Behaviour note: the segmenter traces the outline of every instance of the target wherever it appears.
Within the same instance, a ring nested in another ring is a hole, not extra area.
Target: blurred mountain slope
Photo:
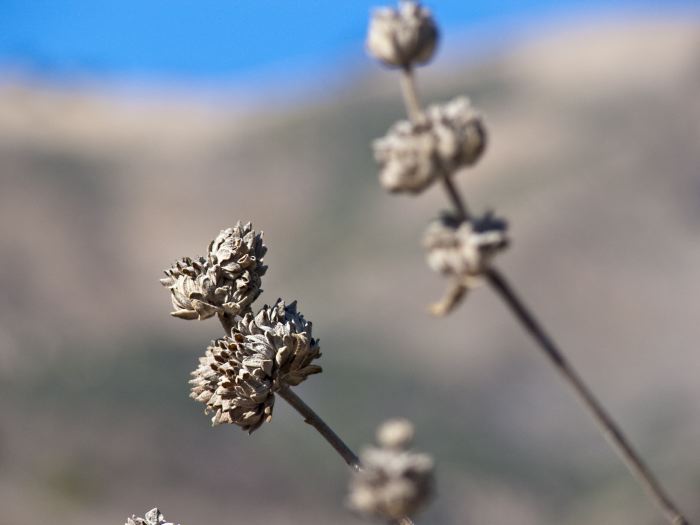
[[[264,231],[269,250],[264,300],[296,299],[322,341],[324,373],[301,387],[303,394],[355,448],[368,441],[377,422],[391,415],[406,415],[419,423],[419,446],[436,454],[440,467],[440,496],[424,523],[534,524],[658,523],[655,512],[526,337],[488,290],[478,290],[450,320],[431,319],[424,308],[441,294],[445,283],[426,269],[419,243],[426,221],[447,203],[437,187],[418,199],[388,196],[379,189],[369,144],[403,114],[393,74],[369,73],[349,81],[346,91],[317,103],[304,101],[286,111],[205,105],[189,100],[125,100],[103,93],[8,82],[0,85],[0,288],[0,408],[0,505],[8,524],[113,522],[157,504],[183,523],[360,523],[341,510],[345,468],[295,414],[278,402],[274,421],[249,438],[234,428],[209,429],[199,407],[187,398],[186,378],[208,340],[221,334],[216,322],[188,323],[168,318],[169,299],[157,283],[161,270],[178,256],[202,254],[217,231],[243,218]],[[700,21],[671,19],[600,22],[551,34],[466,66],[450,60],[418,74],[425,100],[441,100],[467,93],[485,115],[492,140],[482,164],[458,179],[476,209],[493,207],[511,221],[514,245],[500,263],[689,512],[698,514],[700,403],[697,311],[700,305]]]

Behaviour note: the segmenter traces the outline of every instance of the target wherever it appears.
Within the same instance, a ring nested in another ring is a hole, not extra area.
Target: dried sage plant
[[[380,453],[371,453],[361,461],[337,434],[291,388],[323,370],[313,362],[321,356],[319,341],[312,336],[312,326],[297,309],[296,301],[287,304],[279,298],[272,306],[264,305],[254,314],[252,304],[262,291],[261,278],[267,271],[263,258],[267,250],[260,233],[256,233],[251,224],[238,222],[235,227],[224,230],[210,243],[206,257],[182,258],[166,271],[161,283],[170,291],[174,317],[187,320],[204,320],[218,316],[226,335],[211,342],[192,374],[190,397],[205,405],[205,413],[212,414],[212,425],[235,424],[251,434],[272,418],[276,393],[286,401],[325,438],[357,475],[357,487],[374,483],[387,472],[391,477],[373,506],[366,500],[360,504],[357,496],[351,497],[355,509],[401,525],[413,524],[408,516],[424,505],[429,496],[433,469],[431,459],[424,455],[416,456],[405,450],[413,428],[406,422],[394,423],[393,430],[383,430],[381,436],[403,432],[404,437],[379,440],[388,449]],[[161,515],[154,509],[140,522],[135,521],[133,525],[161,525],[153,518]]]
[[[572,388],[580,401],[591,414],[603,433],[670,522],[676,525],[688,525],[689,521],[673,502],[614,421],[577,374],[561,351],[517,294],[504,275],[493,264],[493,257],[508,245],[506,222],[489,214],[478,216],[471,213],[453,180],[458,171],[475,163],[484,151],[487,135],[481,118],[466,98],[460,97],[446,104],[422,108],[418,97],[413,73],[415,66],[428,63],[437,47],[438,29],[429,10],[412,0],[400,1],[398,8],[382,8],[374,13],[369,24],[367,47],[369,53],[387,67],[398,69],[402,93],[408,117],[392,126],[384,137],[375,141],[373,147],[382,186],[392,193],[418,194],[438,181],[446,191],[453,209],[429,226],[424,239],[428,263],[432,269],[448,277],[450,285],[443,299],[430,308],[435,315],[446,315],[459,305],[469,290],[484,280],[503,300],[516,318],[533,338],[561,376]]]
[[[133,514],[131,518],[127,518],[125,525],[175,525],[172,523],[167,521],[161,512],[158,508],[153,508],[144,515],[144,518],[137,517]]]

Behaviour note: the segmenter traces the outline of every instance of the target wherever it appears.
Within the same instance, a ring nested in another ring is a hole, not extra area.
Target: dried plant
[[[425,454],[413,452],[409,448],[413,439],[414,427],[409,421],[401,419],[386,421],[377,431],[377,441],[380,447],[368,447],[363,450],[360,457],[363,469],[353,474],[349,488],[348,504],[354,510],[362,514],[379,518],[385,521],[396,520],[408,515],[412,515],[425,506],[432,494],[434,482],[433,477],[434,466],[432,458]]]
[[[493,255],[506,246],[505,223],[494,221],[490,215],[480,218],[472,214],[454,183],[453,178],[457,171],[474,163],[484,150],[486,133],[481,119],[471,108],[465,98],[461,97],[444,106],[433,106],[423,111],[418,97],[413,72],[415,66],[426,62],[424,55],[413,54],[413,60],[389,61],[383,46],[372,45],[378,38],[373,33],[384,27],[383,20],[393,20],[393,25],[407,31],[408,24],[400,24],[406,13],[422,13],[421,26],[436,27],[435,23],[423,19],[431,15],[415,1],[401,1],[398,9],[378,11],[370,25],[368,50],[381,63],[399,67],[402,92],[409,121],[400,121],[391,128],[385,137],[374,142],[375,157],[380,169],[379,178],[382,185],[391,192],[419,193],[435,181],[441,182],[454,209],[447,218],[443,217],[430,226],[424,241],[428,254],[428,264],[435,270],[449,277],[452,281],[449,291],[441,302],[431,307],[433,314],[446,315],[454,309],[478,277],[483,278],[504,301],[517,319],[534,339],[595,420],[601,430],[671,523],[678,525],[689,523],[607,412],[577,374],[561,351],[517,294],[504,275],[492,263]],[[418,25],[413,23],[414,38],[403,36],[401,41],[393,36],[392,30],[383,29],[387,40],[394,44],[394,55],[401,56],[401,42],[420,41]]]
[[[206,413],[213,413],[212,422],[214,426],[226,423],[235,424],[251,434],[264,423],[271,421],[276,394],[285,400],[327,440],[354,472],[364,472],[364,464],[336,433],[291,388],[323,370],[314,361],[321,356],[319,341],[312,336],[312,326],[297,309],[296,301],[287,304],[279,298],[273,306],[265,305],[254,314],[251,305],[261,292],[261,278],[267,269],[262,260],[267,249],[262,242],[262,233],[256,234],[250,222],[243,225],[239,222],[235,227],[224,230],[210,243],[207,257],[194,259],[187,257],[178,260],[166,273],[161,282],[170,292],[175,318],[207,320],[217,314],[225,332],[225,336],[211,342],[192,374],[190,397],[204,404]],[[427,496],[427,488],[416,493],[409,504],[406,494],[403,514],[394,508],[389,522],[405,525],[413,524],[407,514],[422,504]],[[432,463],[422,455],[404,464],[405,475],[432,475]],[[133,525],[157,525],[144,520]],[[153,519],[155,509],[145,519]],[[403,457],[414,458],[406,452]]]
[[[204,404],[204,412],[212,415],[212,425],[235,424],[251,434],[271,419],[277,394],[286,401],[331,445],[351,469],[348,504],[355,512],[390,523],[412,525],[410,516],[424,507],[433,493],[434,469],[432,457],[410,450],[414,429],[407,420],[389,420],[377,430],[377,447],[366,447],[359,458],[319,415],[291,389],[322,370],[316,361],[321,355],[319,342],[312,334],[312,326],[297,309],[296,302],[287,303],[279,299],[273,306],[264,305],[254,313],[253,305],[261,292],[261,281],[267,270],[263,260],[267,248],[250,223],[240,224],[224,230],[210,243],[205,257],[178,259],[160,282],[170,291],[174,317],[189,320],[204,320],[217,316],[224,330],[224,336],[211,342],[192,374],[190,397]],[[434,184],[442,184],[453,207],[429,225],[423,240],[429,267],[449,279],[449,287],[444,297],[430,308],[435,315],[447,315],[458,306],[469,290],[481,283],[487,283],[503,300],[588,409],[604,433],[673,524],[689,524],[616,425],[494,264],[495,257],[509,245],[506,222],[492,213],[472,215],[453,180],[459,171],[475,164],[484,152],[488,137],[482,118],[466,97],[459,97],[445,104],[421,108],[413,74],[414,67],[430,62],[438,43],[438,29],[430,11],[414,1],[403,0],[397,8],[376,9],[370,21],[366,45],[369,53],[387,67],[398,69],[408,118],[393,125],[385,136],[372,143],[381,185],[391,193],[419,194]],[[142,518],[130,517],[126,525],[168,525],[158,509],[152,509]]]
[[[153,508],[144,515],[144,518],[137,517],[133,514],[131,518],[127,518],[126,525],[174,525],[173,523],[166,521],[166,520],[161,512],[158,508]]]

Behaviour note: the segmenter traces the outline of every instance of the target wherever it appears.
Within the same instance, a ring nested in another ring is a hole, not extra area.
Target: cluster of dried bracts
[[[312,336],[312,326],[297,309],[296,302],[289,303],[279,300],[272,306],[264,305],[255,312],[252,305],[261,292],[261,279],[267,269],[262,260],[267,250],[260,233],[256,233],[251,224],[238,223],[235,227],[224,230],[210,243],[207,256],[181,259],[165,272],[166,277],[160,281],[170,292],[174,316],[186,320],[204,320],[217,315],[226,329],[226,335],[211,342],[192,374],[191,397],[205,405],[205,412],[213,414],[212,424],[232,423],[251,433],[271,420],[276,394],[289,393],[289,388],[298,385],[310,375],[323,371],[314,361],[321,356],[319,341]],[[404,438],[391,440],[379,439],[383,449],[368,449],[354,466],[359,473],[352,480],[351,507],[364,514],[410,523],[406,517],[422,507],[430,493],[433,468],[432,461],[426,456],[410,452],[407,448],[412,428],[407,422],[401,422]],[[144,519],[132,517],[133,525],[161,525],[159,514],[154,508]]]

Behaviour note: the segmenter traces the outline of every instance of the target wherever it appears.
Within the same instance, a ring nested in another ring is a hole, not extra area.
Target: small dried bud
[[[428,264],[433,270],[442,274],[456,277],[463,282],[471,278],[481,275],[488,266],[495,255],[507,247],[508,243],[506,222],[494,217],[490,212],[482,217],[465,222],[461,222],[447,214],[435,221],[430,225],[424,238],[424,245],[427,251],[427,258]]]
[[[467,97],[458,97],[446,104],[430,106],[426,111],[428,120],[432,123],[433,132],[437,137],[437,147],[436,152],[443,169],[451,173],[463,167],[473,165],[480,157],[486,147],[486,131],[480,116],[474,109]]]
[[[256,234],[250,222],[243,225],[239,222],[235,227],[222,230],[209,246],[209,257],[212,277],[216,288],[214,293],[224,312],[230,315],[234,316],[246,311],[261,292],[261,278],[268,268],[262,262],[267,249],[262,240],[262,233]]]
[[[287,305],[279,299],[272,307],[266,305],[254,316],[249,312],[242,318],[238,318],[230,336],[211,342],[193,375],[190,397],[206,404],[205,413],[214,412],[212,424],[234,423],[251,433],[271,418],[275,398],[274,393],[282,387],[298,385],[310,375],[321,372],[321,367],[311,363],[321,355],[318,341],[312,338],[311,326],[296,309],[296,302]]]
[[[362,470],[353,474],[350,482],[348,503],[351,508],[357,512],[390,521],[399,519],[413,514],[426,504],[432,494],[434,463],[428,455],[413,452],[408,449],[410,439],[406,440],[409,434],[413,435],[412,425],[406,421],[389,422],[379,429],[378,433],[380,437],[384,436],[393,438],[402,435],[403,443],[393,440],[391,446],[380,443],[381,448],[370,447],[364,450],[360,457]]]
[[[262,234],[256,234],[250,222],[243,225],[239,222],[235,227],[224,230],[210,243],[208,257],[194,260],[187,258],[180,259],[169,269],[165,271],[166,277],[161,279],[161,283],[170,290],[174,310],[171,315],[184,319],[206,319],[218,313],[234,316],[246,311],[261,292],[261,277],[267,269],[262,260],[267,249],[262,242]]]
[[[399,449],[405,449],[409,447],[413,440],[414,434],[414,428],[410,421],[403,419],[395,419],[384,422],[377,431],[377,441],[379,445],[386,448]]]
[[[419,193],[429,186],[434,180],[443,174],[451,176],[460,168],[474,164],[483,152],[486,142],[485,128],[480,117],[472,108],[467,98],[460,97],[444,105],[430,106],[420,119],[414,122],[404,120],[396,123],[385,136],[374,141],[373,145],[375,158],[380,168],[380,182],[389,192],[400,192]]]
[[[166,522],[165,518],[158,508],[154,508],[149,511],[145,514],[144,518],[136,517],[133,514],[131,518],[127,518],[127,521],[125,525],[174,525],[170,522]]]
[[[414,65],[424,64],[432,58],[437,44],[438,36],[438,30],[429,10],[414,1],[402,1],[398,9],[388,8],[379,9],[374,12],[370,21],[366,45],[369,53],[387,66],[392,66],[408,68]]]

